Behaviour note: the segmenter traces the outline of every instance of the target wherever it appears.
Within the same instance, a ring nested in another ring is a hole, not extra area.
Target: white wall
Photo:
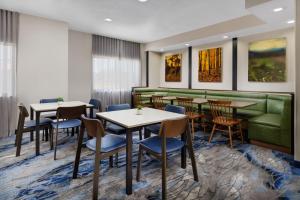
[[[18,101],[23,103],[28,107],[29,104],[38,102],[42,98],[52,98],[60,96],[67,100],[68,98],[68,25],[65,23],[27,15],[20,14],[19,39],[17,66],[17,89]]]
[[[231,39],[226,41],[212,44],[204,45],[196,47],[193,47],[192,52],[192,88],[195,89],[204,89],[225,90],[231,90],[232,88],[232,43]],[[198,55],[200,50],[212,48],[219,48],[217,47],[221,47],[223,51],[222,76],[222,82],[200,82],[199,83],[198,78],[199,56]]]
[[[181,49],[183,50],[179,50],[170,52],[163,53],[161,57],[160,77],[160,87],[179,88],[188,88],[188,49]],[[166,82],[165,79],[165,56],[171,55],[173,54],[182,54],[182,61],[181,82]]]
[[[295,90],[295,33],[293,29],[288,29],[290,30],[279,31],[251,36],[238,39],[238,90],[257,91],[262,91],[285,92],[294,92]],[[287,80],[286,82],[274,83],[250,82],[248,82],[248,43],[253,41],[276,38],[281,38],[285,36],[287,40],[286,59],[286,76]]]
[[[69,46],[68,51],[69,49],[68,58],[69,62],[68,67],[68,71],[69,77],[68,81],[69,93],[69,100],[77,100],[85,102],[89,101],[91,97],[92,83],[92,38],[91,34],[84,33],[71,30],[69,32]]]
[[[161,59],[161,54],[159,53],[153,52],[149,52],[149,87],[154,88],[156,88],[160,86],[160,80],[161,74],[160,76]]]

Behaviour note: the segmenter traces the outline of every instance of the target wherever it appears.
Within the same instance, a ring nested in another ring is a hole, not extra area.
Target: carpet
[[[212,142],[208,143],[208,134],[197,132],[194,141],[194,148],[199,178],[199,182],[194,181],[189,157],[187,157],[187,169],[180,168],[180,152],[174,152],[168,156],[167,186],[168,199],[296,199],[300,199],[300,169],[295,167],[293,161],[293,156],[268,149],[249,144],[242,144],[238,141],[234,141],[234,148],[230,149],[226,143],[227,139],[220,134],[216,134]],[[76,137],[71,137],[61,134],[60,140],[62,141],[58,148],[57,155],[58,160],[53,161],[53,152],[49,148],[49,143],[44,141],[41,144],[41,152],[40,156],[35,156],[35,142],[30,142],[29,136],[25,134],[23,138],[23,143],[20,157],[15,157],[14,136],[0,140],[0,199],[92,199],[92,179],[94,167],[94,153],[83,147],[78,178],[73,180],[72,174],[77,142]],[[161,170],[159,161],[145,154],[143,160],[140,183],[135,181],[138,145],[138,134],[134,134],[133,157],[133,195],[127,196],[125,192],[125,151],[120,154],[117,166],[109,168],[108,160],[102,160],[99,184],[99,199],[161,199]]]

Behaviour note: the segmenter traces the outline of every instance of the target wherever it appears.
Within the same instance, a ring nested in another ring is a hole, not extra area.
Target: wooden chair
[[[163,96],[161,95],[153,95],[152,98],[153,107],[156,109],[164,110],[166,105],[163,100]]]
[[[194,180],[198,182],[198,177],[196,163],[194,154],[189,126],[189,121],[187,117],[186,118],[180,119],[163,121],[161,125],[159,136],[150,137],[140,142],[139,147],[138,159],[136,179],[139,183],[140,179],[141,164],[143,151],[145,151],[159,159],[162,163],[162,199],[167,199],[167,173],[166,175],[167,167],[167,153],[169,153],[180,150],[185,153],[185,147],[187,147],[191,160],[193,171],[194,176]],[[185,168],[185,160],[181,160],[181,164],[182,168]],[[178,136],[181,136],[183,140],[178,139]]]
[[[206,132],[206,128],[207,124],[202,120],[206,117],[204,116],[206,115],[195,112],[195,110],[193,106],[193,98],[187,97],[177,97],[176,99],[178,103],[178,105],[184,107],[186,110],[186,114],[191,122],[192,130],[192,136],[194,139],[195,129],[195,121],[196,119],[200,119],[201,120],[200,124],[204,131],[205,132]]]
[[[65,107],[58,107],[57,112],[57,121],[52,123],[52,127],[56,130],[55,133],[55,137],[54,156],[54,160],[56,160],[57,143],[58,137],[58,130],[61,129],[75,128],[80,127],[81,123],[81,122],[80,118],[82,114],[86,115],[86,105],[81,105],[83,106]],[[53,140],[53,137],[50,139]]]
[[[92,99],[94,98],[90,99],[89,104],[93,105],[93,110],[94,110],[93,114],[93,118],[96,118],[96,112],[94,111],[101,112],[102,112],[101,100],[100,102],[98,99]]]
[[[18,109],[19,107],[19,115],[17,128],[16,133],[16,155],[17,157],[20,156],[22,141],[22,139],[23,133],[28,132],[32,132],[36,130],[36,121],[34,120],[27,121],[25,122],[26,117],[30,116],[29,115],[28,112],[26,108],[23,104],[19,104]],[[50,135],[52,135],[52,128],[51,126],[52,120],[47,118],[41,118],[40,120],[39,127],[44,130],[45,130],[46,134],[48,134],[48,130],[50,130]],[[50,145],[51,149],[53,147],[52,142]],[[36,141],[36,143],[38,142],[40,141]]]
[[[238,133],[240,134],[241,141],[243,144],[243,136],[242,129],[241,120],[232,118],[232,108],[230,107],[231,103],[231,101],[220,101],[222,100],[216,101],[212,100],[208,100],[213,119],[212,121],[213,123],[213,127],[209,140],[209,144],[211,141],[215,131],[218,130],[224,132],[228,132],[230,144],[231,149],[232,147],[232,138],[233,134]],[[236,126],[237,128],[238,129],[234,130],[233,130]]]
[[[143,94],[134,92],[133,95],[134,108],[135,107],[139,106],[146,107],[153,107],[153,104],[151,103],[144,103],[143,100],[142,95]]]
[[[76,179],[78,171],[82,144],[83,143],[84,129],[86,129],[89,136],[94,138],[87,141],[86,146],[91,150],[95,152],[95,163],[93,181],[93,198],[94,200],[98,199],[98,191],[99,179],[100,163],[101,159],[107,158],[112,156],[112,155],[124,150],[126,147],[126,139],[120,136],[111,134],[105,134],[105,132],[102,123],[97,119],[90,119],[82,115],[81,118],[82,122],[78,142],[73,172],[73,179]]]

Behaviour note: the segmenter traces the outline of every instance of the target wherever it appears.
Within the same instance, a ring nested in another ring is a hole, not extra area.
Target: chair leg
[[[242,145],[244,142],[243,134],[242,130],[242,126],[243,125],[239,124],[239,128],[241,140]]]
[[[149,138],[151,136],[151,132],[149,130],[145,129],[144,130],[144,139]]]
[[[33,141],[34,139],[34,132],[32,130],[30,133],[30,141]]]
[[[190,160],[191,158],[192,167],[194,178],[194,180],[198,182],[199,180],[197,170],[195,158],[194,149],[193,151],[192,141],[189,135],[187,135],[187,146],[189,154]],[[191,133],[186,133],[189,134]]]
[[[95,146],[99,148],[96,148],[95,163],[94,173],[93,180],[93,200],[97,200],[98,198],[98,191],[99,181],[100,165],[100,160],[101,162],[100,156],[100,152],[101,146],[100,144]]]
[[[73,127],[71,130],[71,136],[73,137],[74,136],[75,130]]]
[[[142,129],[139,129],[139,139],[142,140],[143,139],[142,136]]]
[[[45,131],[45,141],[48,141],[49,139],[49,135],[48,128],[46,128]]]
[[[56,160],[56,155],[57,147],[58,133],[58,129],[56,129],[55,134],[55,139],[54,152],[54,160]]]
[[[109,156],[109,167],[113,168],[113,156]]]
[[[50,150],[53,150],[53,136],[54,138],[53,133],[53,129],[51,126],[49,130],[50,132],[49,131],[50,143]]]
[[[17,131],[16,138],[16,143],[17,147],[16,152],[16,157],[20,156],[21,146],[22,141],[22,137],[23,133],[21,131]]]
[[[230,147],[231,149],[233,147],[232,142],[232,135],[231,126],[228,126],[229,133]]]
[[[84,132],[84,128],[81,127],[80,130],[78,141],[77,149],[75,159],[73,173],[73,179],[76,179],[77,177],[78,170],[79,166],[80,158],[81,151],[83,138]]]
[[[45,129],[43,129],[42,136],[42,141],[45,141]]]
[[[142,155],[143,151],[141,147],[139,147],[138,157],[137,168],[136,181],[139,182],[140,180],[141,169]]]
[[[216,128],[216,124],[214,124],[213,127],[209,140],[209,143],[211,143],[212,138]]]
[[[162,155],[162,199],[167,199],[167,178],[166,175],[167,177],[166,169],[167,171],[166,167],[167,169],[166,153],[165,155]]]
[[[194,119],[191,120],[192,130],[192,140],[194,140],[195,131],[194,128]]]
[[[118,167],[118,153],[116,153],[115,156],[115,166]]]

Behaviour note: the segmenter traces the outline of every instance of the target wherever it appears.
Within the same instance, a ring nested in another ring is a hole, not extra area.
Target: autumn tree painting
[[[209,49],[201,50],[199,52],[199,61],[198,76],[198,80],[201,82],[221,82],[222,80],[222,48],[211,48],[213,49]]]
[[[168,82],[180,82],[181,80],[181,74],[182,58],[182,54],[177,54],[173,55],[170,55],[165,57],[165,81]]]

